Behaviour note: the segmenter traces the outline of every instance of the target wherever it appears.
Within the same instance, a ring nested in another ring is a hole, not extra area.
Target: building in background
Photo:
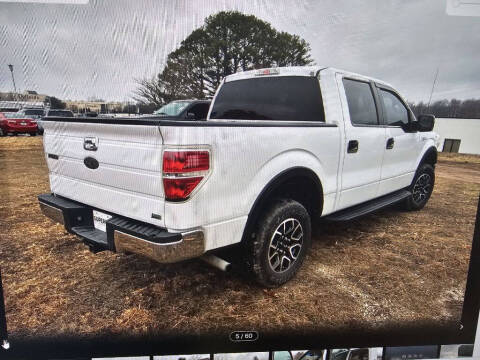
[[[27,90],[21,93],[7,92],[0,92],[0,101],[14,101],[23,102],[42,103],[46,100],[48,96],[43,94],[38,94],[37,91],[31,90]]]
[[[479,138],[480,132],[480,119],[443,118],[436,118],[435,123],[434,131],[440,135],[438,151],[471,154],[480,154],[480,142]]]

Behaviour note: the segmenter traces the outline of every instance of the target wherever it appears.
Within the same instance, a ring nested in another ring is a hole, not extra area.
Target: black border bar
[[[480,194],[479,196],[476,218],[473,237],[467,280],[463,305],[462,320],[463,332],[476,334],[480,308]]]
[[[6,315],[4,298],[3,293],[2,280],[1,267],[0,270],[0,345],[1,347],[4,341],[8,341],[8,335],[7,326]],[[2,350],[0,347],[0,351]]]

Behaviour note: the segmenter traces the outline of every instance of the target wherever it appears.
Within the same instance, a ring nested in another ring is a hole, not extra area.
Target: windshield
[[[55,110],[53,111],[49,111],[47,115],[49,116],[66,117],[73,117],[73,113],[71,111]]]
[[[178,116],[191,102],[185,101],[175,101],[168,104],[161,107],[161,108],[154,112],[155,115]]]

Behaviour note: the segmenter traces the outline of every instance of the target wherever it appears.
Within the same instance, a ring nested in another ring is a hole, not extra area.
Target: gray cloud
[[[194,29],[200,26],[208,15],[223,10],[234,9],[257,16],[269,22],[277,29],[297,34],[310,43],[314,60],[318,65],[333,66],[380,78],[394,85],[411,101],[428,100],[435,72],[439,67],[439,75],[434,98],[464,98],[480,97],[480,75],[478,63],[480,56],[480,18],[446,16],[444,2],[436,0],[414,1],[286,1],[271,0],[257,1],[239,0],[155,1],[97,0],[85,5],[62,5],[0,2],[0,91],[11,90],[12,86],[7,64],[14,63],[17,86],[21,89],[31,89],[65,99],[84,99],[94,96],[108,100],[127,100],[136,86],[135,78],[150,77],[161,71],[167,55]]]

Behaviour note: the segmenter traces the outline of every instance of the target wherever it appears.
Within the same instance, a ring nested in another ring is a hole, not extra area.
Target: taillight
[[[210,168],[210,152],[203,150],[200,151],[190,150],[184,151],[165,151],[163,155],[163,181],[165,196],[166,200],[175,201],[183,200],[187,199],[208,173]]]

